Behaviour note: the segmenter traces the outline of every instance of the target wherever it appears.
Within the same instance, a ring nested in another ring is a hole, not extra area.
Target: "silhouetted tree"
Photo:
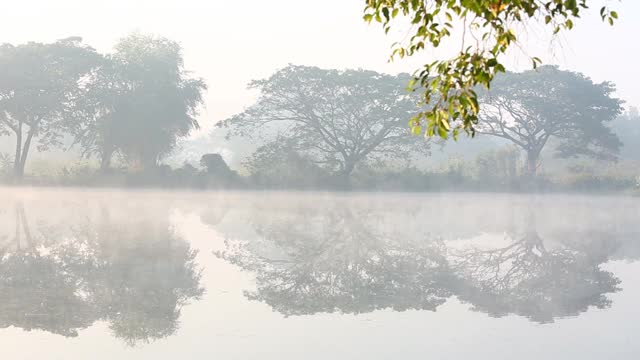
[[[9,134],[15,135],[14,175],[19,178],[23,176],[29,152],[33,141],[37,140],[39,150],[44,150],[52,146],[60,145],[60,137],[73,125],[69,123],[74,118],[73,112],[78,111],[78,104],[85,95],[83,82],[97,63],[98,57],[94,50],[82,44],[80,38],[73,37],[46,44],[32,42],[16,46],[9,44],[0,45],[0,135]]]
[[[557,155],[563,157],[588,156],[606,159],[615,159],[621,145],[620,141],[607,124],[618,116],[622,111],[621,100],[613,97],[614,85],[608,82],[596,83],[582,74],[568,71],[562,71],[553,66],[545,66],[534,70],[521,73],[508,73],[498,76],[493,82],[491,90],[483,92],[480,97],[483,107],[479,116],[482,122],[477,128],[478,132],[507,139],[526,152],[527,169],[528,175],[536,175],[540,154],[551,137],[558,139]]]
[[[269,138],[277,132],[289,141],[289,145],[296,151],[337,174],[346,182],[357,165],[364,161],[410,158],[406,151],[425,152],[428,145],[424,140],[411,136],[407,127],[407,119],[415,108],[417,100],[406,89],[407,75],[391,76],[363,70],[327,70],[311,67],[291,65],[278,71],[268,79],[252,81],[249,86],[260,91],[260,96],[256,103],[241,113],[221,123],[231,128],[231,135],[251,135],[259,132]]]
[[[178,138],[188,135],[191,130],[200,128],[196,119],[206,85],[202,79],[189,77],[189,72],[184,69],[181,45],[169,39],[138,34],[133,34],[120,40],[113,54],[107,55],[103,64],[91,80],[90,91],[86,101],[86,115],[91,119],[75,130],[76,140],[82,147],[85,155],[100,155],[102,169],[108,169],[113,154],[117,151],[121,152],[131,164],[144,168],[151,168],[157,166],[158,161],[173,150]]]

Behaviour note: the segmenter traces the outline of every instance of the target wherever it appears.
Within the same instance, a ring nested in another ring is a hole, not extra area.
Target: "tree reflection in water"
[[[77,336],[79,330],[87,327],[97,321],[106,321],[115,336],[132,345],[139,342],[148,342],[171,335],[177,330],[181,307],[191,300],[197,299],[204,293],[200,285],[200,271],[195,262],[196,251],[174,234],[165,218],[146,214],[136,214],[135,220],[111,219],[109,209],[105,208],[96,219],[88,216],[82,221],[43,227],[33,233],[23,205],[16,205],[16,234],[14,239],[3,246],[0,258],[0,327],[14,326],[27,330],[42,330],[66,336]]]
[[[471,303],[474,309],[497,317],[512,314],[521,315],[539,323],[553,322],[555,318],[578,315],[593,306],[601,309],[609,307],[612,303],[606,295],[618,291],[619,280],[612,273],[601,269],[601,265],[607,261],[614,249],[607,240],[614,240],[609,237],[602,239],[589,237],[591,233],[586,231],[580,242],[572,243],[565,241],[549,249],[535,228],[535,215],[532,211],[527,218],[529,224],[523,234],[506,234],[508,245],[492,249],[472,247],[459,251],[451,251],[450,257],[454,271],[461,282],[456,294],[460,300]]]
[[[320,211],[307,207],[293,208],[276,215],[261,212],[249,216],[256,235],[253,239],[234,238],[233,234],[227,234],[226,247],[215,255],[256,274],[256,290],[244,292],[247,298],[264,302],[286,316],[333,312],[350,313],[365,313],[380,309],[407,310],[434,310],[452,296],[471,304],[473,309],[495,316],[514,314],[526,317],[535,322],[550,322],[559,317],[577,315],[590,307],[605,308],[612,304],[607,295],[618,291],[619,280],[611,273],[601,269],[615,249],[615,234],[602,234],[596,239],[590,238],[594,233],[589,230],[582,232],[580,242],[560,237],[549,248],[536,230],[535,215],[529,212],[526,218],[528,225],[520,234],[514,233],[506,237],[508,245],[483,249],[463,241],[446,241],[435,236],[428,238],[416,231],[389,231],[389,223],[384,223],[385,212],[373,213],[365,207],[338,206]],[[518,229],[514,223],[504,225],[508,229]]]
[[[437,241],[426,246],[414,246],[397,244],[366,225],[366,213],[353,214],[352,209],[336,209],[322,214],[303,213],[298,217],[270,223],[256,223],[256,230],[265,242],[271,242],[278,250],[279,256],[261,255],[246,242],[227,242],[228,248],[217,255],[256,274],[257,291],[245,293],[248,298],[265,302],[284,315],[301,315],[322,312],[362,313],[384,308],[391,308],[398,311],[411,309],[434,310],[451,295],[445,286],[449,273]]]

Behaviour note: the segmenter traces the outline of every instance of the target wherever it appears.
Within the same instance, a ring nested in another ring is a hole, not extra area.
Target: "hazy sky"
[[[208,129],[213,123],[240,111],[251,103],[256,95],[245,87],[251,79],[265,77],[289,63],[335,68],[362,68],[391,73],[414,70],[419,64],[433,59],[434,53],[424,53],[411,60],[388,64],[389,48],[394,39],[385,36],[379,26],[369,26],[362,21],[363,0],[235,0],[20,0],[3,0],[0,6],[0,42],[52,41],[69,36],[82,36],[88,44],[104,52],[110,51],[117,39],[133,31],[162,35],[180,42],[183,46],[186,65],[197,75],[206,79],[210,89],[206,97],[207,109],[202,113],[201,122]],[[597,81],[610,80],[618,86],[618,95],[632,105],[640,105],[640,70],[637,64],[640,53],[640,22],[633,20],[640,18],[640,0],[604,1],[620,12],[620,22],[614,27],[602,24],[597,13],[601,2],[595,0],[591,13],[580,21],[575,29],[553,44],[548,37],[531,34],[523,41],[528,54],[540,56],[547,63],[559,64],[562,68],[583,72]],[[513,56],[508,62],[513,69],[531,66],[525,56]],[[459,47],[459,42],[453,40],[453,47]]]

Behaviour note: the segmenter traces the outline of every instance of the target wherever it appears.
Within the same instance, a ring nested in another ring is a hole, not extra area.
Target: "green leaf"
[[[390,16],[389,9],[385,7],[383,9],[382,7],[382,12],[384,17],[387,22],[390,20]]]
[[[448,132],[450,129],[450,125],[448,119],[444,118],[441,119],[441,124],[443,128],[445,128]]]
[[[566,28],[568,29],[572,29],[573,27],[573,23],[571,19],[567,19],[565,23]]]
[[[438,134],[441,138],[446,139],[448,138],[448,134],[447,130],[446,130],[442,127],[438,127]]]

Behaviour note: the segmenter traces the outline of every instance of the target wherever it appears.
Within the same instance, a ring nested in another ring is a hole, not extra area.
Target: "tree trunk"
[[[350,177],[355,167],[355,164],[348,162],[347,162],[342,170],[338,173],[339,179],[339,185],[342,190],[350,190],[351,188],[351,184]]]
[[[22,156],[22,123],[19,123],[16,133],[16,144],[14,160],[14,174],[16,178],[22,178],[23,174],[21,170],[20,164]]]
[[[102,151],[101,158],[100,169],[102,173],[106,173],[110,170],[111,159],[113,155],[113,149],[109,148]]]
[[[17,142],[19,148],[22,145],[22,151],[17,150],[16,155],[21,154],[15,158],[14,163],[15,174],[18,179],[23,178],[25,166],[31,143],[33,137],[35,132],[31,128],[23,145],[21,143],[22,135],[20,130]]]
[[[527,173],[528,176],[534,177],[537,175],[537,171],[540,151],[533,149],[531,149],[527,151],[527,159],[526,163]]]

